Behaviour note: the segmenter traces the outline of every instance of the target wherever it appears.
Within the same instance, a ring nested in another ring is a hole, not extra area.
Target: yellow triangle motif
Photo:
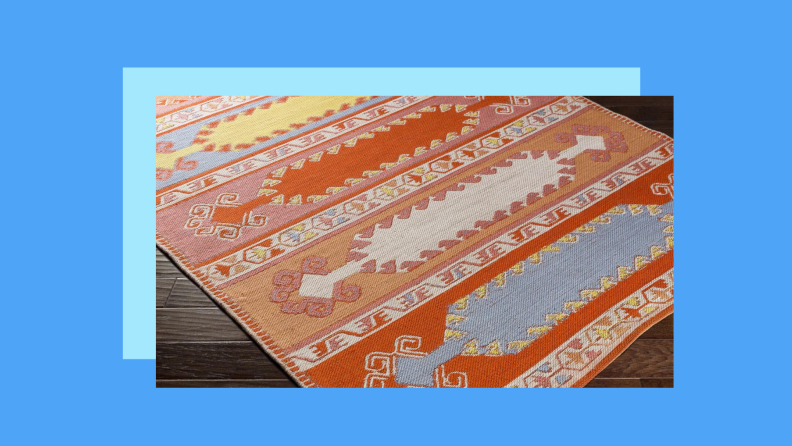
[[[488,289],[486,284],[479,287],[474,291],[477,299],[486,298]]]
[[[461,298],[455,302],[455,309],[459,311],[463,311],[463,310],[467,309],[468,300],[468,296],[464,296],[466,297]]]
[[[446,325],[456,325],[465,320],[466,318],[463,316],[456,315],[452,314],[448,314],[446,317]]]
[[[473,112],[468,112],[464,114],[464,116],[473,117],[477,117],[479,116],[479,112],[475,111]]]
[[[322,200],[328,197],[328,195],[311,195],[306,198],[306,201],[310,202],[314,202],[314,203]]]
[[[357,142],[358,137],[354,138],[344,142],[344,145],[348,147],[353,147]]]
[[[449,104],[442,104],[438,107],[440,107],[441,112],[445,112],[451,109],[453,107]]]
[[[270,179],[266,179],[262,182],[261,186],[263,187],[267,187],[276,185],[282,182],[279,180]]]
[[[318,162],[321,158],[323,154],[323,152],[318,152],[308,157],[309,161],[314,162]]]
[[[415,149],[414,156],[417,156],[421,154],[426,152],[426,147],[419,147]]]
[[[335,194],[346,189],[346,187],[329,187],[326,189],[326,193],[331,194]]]
[[[464,135],[465,134],[473,130],[473,128],[469,126],[465,126],[461,129],[460,133]]]
[[[509,269],[514,273],[512,274],[518,275],[522,274],[524,271],[524,263],[522,262],[518,262],[518,263],[514,265]]]
[[[407,121],[399,119],[388,123],[388,125],[405,125]]]
[[[326,152],[330,154],[337,154],[339,151],[341,146],[340,145],[336,145],[328,149],[327,150]]]
[[[495,340],[486,347],[485,348],[486,352],[485,353],[486,356],[499,356],[503,355],[503,352],[498,341],[496,340]]]
[[[299,169],[304,165],[305,161],[305,159],[302,159],[290,165],[292,169],[298,170]]]
[[[417,119],[421,117],[421,114],[417,113],[412,113],[410,114],[405,116],[402,118]]]
[[[363,172],[363,176],[365,176],[368,178],[372,177],[378,174],[382,173],[382,171],[376,170],[368,170]]]
[[[665,250],[664,252],[659,246],[653,245],[650,249],[652,260],[654,260],[665,254]]]
[[[587,300],[591,300],[596,298],[597,297],[601,294],[600,290],[591,289],[581,290],[580,295],[581,297]]]
[[[442,141],[438,139],[434,140],[430,143],[430,148],[433,149],[442,144]]]
[[[262,259],[266,257],[267,253],[267,250],[262,248],[256,247],[251,250],[256,256],[258,259]]]
[[[568,315],[565,313],[550,313],[552,314],[547,314],[545,317],[547,321],[559,322],[565,319]]]
[[[346,179],[344,183],[348,186],[351,186],[360,182],[364,180],[360,178],[348,178],[350,179]]]
[[[572,301],[564,304],[564,306],[565,310],[574,312],[575,311],[576,311],[585,305],[585,302],[579,301]]]
[[[302,203],[302,196],[299,194],[290,198],[287,204],[290,205],[301,205]]]
[[[446,329],[444,335],[444,340],[449,340],[450,338],[461,339],[466,333],[464,332],[450,329]]]
[[[515,341],[509,342],[508,347],[509,350],[514,350],[517,352],[519,352],[528,346],[532,341],[524,340],[518,340],[520,341]]]
[[[419,112],[435,112],[436,110],[436,108],[429,106],[428,106],[419,110]]]
[[[455,110],[458,114],[459,113],[465,110],[467,106],[465,105],[455,105]]]
[[[262,196],[263,195],[268,196],[278,192],[276,191],[278,190],[270,189],[263,188],[258,191],[258,196]]]
[[[272,198],[271,201],[272,204],[281,205],[284,203],[284,197],[282,194]]]
[[[656,307],[652,306],[645,306],[641,311],[645,313],[643,314],[649,314],[655,311],[656,309]]]
[[[604,291],[605,290],[609,289],[616,285],[617,282],[611,277],[603,277],[601,280],[601,287]]]
[[[472,118],[464,121],[463,122],[464,124],[477,125],[479,124],[479,119],[477,118]]]
[[[458,135],[457,134],[453,132],[450,132],[447,134],[446,141],[450,141],[457,138]]]
[[[372,131],[381,132],[385,132],[390,130],[390,127],[385,126],[381,126],[374,129],[372,129]]]
[[[606,340],[611,338],[610,334],[607,330],[598,328],[598,329],[593,330],[601,337],[599,338]]]
[[[623,267],[621,266],[617,268],[617,272],[619,280],[623,280],[630,276],[632,272],[629,267]]]
[[[656,205],[647,205],[646,207],[649,211],[650,215],[654,216],[662,212],[662,208],[660,206]]]
[[[567,243],[574,243],[578,241],[578,237],[569,233],[558,240],[558,242]]]
[[[287,169],[287,167],[282,167],[272,172],[271,175],[274,177],[282,177],[286,171]]]
[[[638,205],[628,205],[629,209],[632,215],[636,215],[641,213],[644,211],[643,210],[642,206]]]
[[[474,339],[463,345],[463,350],[461,354],[467,356],[475,356],[480,354],[478,345],[476,339]]]
[[[527,329],[527,334],[531,336],[540,336],[546,333],[550,330],[550,327],[544,326],[540,326],[536,327],[532,327]]]

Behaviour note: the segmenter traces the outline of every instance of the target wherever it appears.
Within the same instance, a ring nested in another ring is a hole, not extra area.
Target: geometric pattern
[[[187,272],[303,387],[578,387],[583,385],[650,326],[673,310],[673,140],[578,96],[337,96],[181,96],[158,98],[156,140],[157,166],[157,243]]]

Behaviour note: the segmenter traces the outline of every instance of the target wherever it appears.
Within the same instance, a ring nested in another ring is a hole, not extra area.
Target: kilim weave
[[[307,387],[582,387],[642,333],[673,311],[673,140],[581,97],[424,97],[351,97],[182,96],[157,98],[156,139],[156,203],[157,243],[300,384]]]

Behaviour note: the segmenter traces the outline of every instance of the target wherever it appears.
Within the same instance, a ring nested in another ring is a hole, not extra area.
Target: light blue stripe
[[[580,291],[586,289],[599,289],[601,277],[615,276],[618,267],[633,265],[635,255],[650,257],[650,246],[664,246],[664,229],[670,224],[660,220],[664,214],[652,215],[646,211],[634,216],[624,206],[625,214],[610,216],[612,224],[592,224],[596,232],[576,234],[580,241],[567,245],[559,242],[560,252],[542,252],[542,263],[538,265],[526,265],[525,271],[517,276],[510,273],[503,288],[490,285],[487,297],[479,300],[472,293],[467,307],[461,314],[453,310],[454,304],[448,310],[466,318],[453,327],[466,335],[461,338],[449,340],[423,358],[399,358],[396,379],[401,384],[431,385],[433,370],[461,353],[464,345],[475,338],[481,347],[499,340],[504,350],[510,341],[531,340],[536,336],[527,336],[527,328],[548,325],[544,315],[563,312],[569,313],[564,307],[564,303],[580,299]],[[667,203],[661,207],[665,213],[673,214],[673,203]],[[440,325],[436,329],[442,333],[446,326]]]

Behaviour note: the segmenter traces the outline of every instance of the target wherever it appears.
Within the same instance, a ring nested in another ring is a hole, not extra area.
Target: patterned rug
[[[156,140],[157,192],[157,244],[188,273],[302,386],[312,387],[582,387],[642,333],[673,311],[673,140],[580,97],[368,97],[179,96],[157,98]]]

